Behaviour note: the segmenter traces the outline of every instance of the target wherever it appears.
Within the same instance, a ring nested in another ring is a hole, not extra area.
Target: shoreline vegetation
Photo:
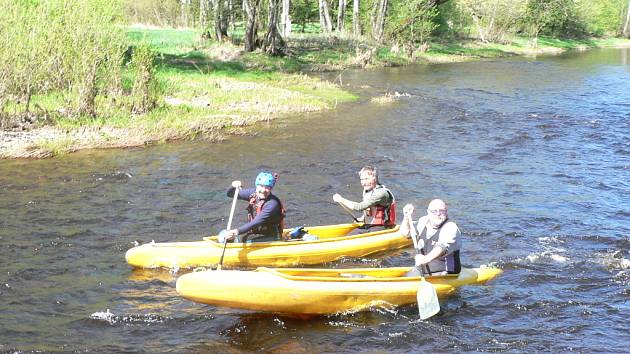
[[[0,158],[45,158],[85,149],[137,147],[178,140],[202,139],[219,142],[230,135],[253,134],[252,126],[259,122],[269,121],[282,116],[333,109],[340,103],[355,101],[359,98],[338,83],[323,81],[305,74],[324,71],[342,71],[348,69],[369,69],[414,64],[438,64],[490,59],[516,55],[531,56],[562,53],[568,50],[582,50],[605,47],[630,47],[630,40],[620,38],[568,40],[540,38],[535,49],[525,38],[516,38],[507,44],[488,43],[477,40],[434,42],[427,51],[413,53],[411,57],[390,48],[368,48],[362,52],[353,40],[334,36],[298,37],[289,41],[289,50],[294,53],[282,58],[271,57],[259,52],[248,53],[229,43],[205,43],[193,29],[166,29],[135,26],[127,28],[127,35],[138,44],[148,42],[159,49],[156,76],[167,94],[157,103],[158,107],[149,113],[104,119],[75,120],[57,119],[54,124],[26,126],[19,124],[0,131]],[[390,104],[399,98],[398,93],[382,92],[372,98],[369,104]],[[41,109],[48,98],[42,97],[41,103],[35,105]],[[54,105],[43,111],[49,114]],[[39,96],[32,100],[38,102]]]
[[[260,53],[244,53],[240,48],[230,44],[211,44],[205,47],[194,30],[145,28],[136,26],[128,29],[129,36],[164,44],[157,56],[163,58],[155,76],[169,88],[158,108],[149,114],[120,117],[106,121],[97,118],[83,121],[58,120],[54,125],[25,127],[16,124],[14,128],[0,131],[0,158],[45,158],[85,149],[137,147],[178,140],[202,139],[219,142],[230,135],[253,134],[251,126],[259,122],[266,122],[282,116],[333,109],[340,103],[355,101],[359,98],[336,83],[327,82],[308,76],[304,72],[339,71],[358,68],[368,70],[375,68],[406,65],[415,63],[434,64],[483,60],[516,55],[531,56],[562,53],[568,50],[582,50],[605,47],[630,47],[630,40],[616,38],[579,40],[539,39],[537,48],[531,47],[526,39],[518,38],[508,44],[487,43],[473,40],[434,43],[428,51],[415,53],[410,57],[381,47],[381,53],[369,49],[364,52],[350,51],[353,42],[335,37],[298,38],[294,40],[295,57],[272,58]],[[369,104],[390,104],[399,98],[395,93],[381,92],[371,99]],[[325,56],[302,49],[318,41],[326,43],[315,44],[317,48],[326,47]],[[174,71],[171,65],[184,69]]]

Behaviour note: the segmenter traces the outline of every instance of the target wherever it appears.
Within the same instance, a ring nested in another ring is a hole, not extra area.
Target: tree
[[[623,35],[627,37],[630,37],[629,27],[630,17],[630,0],[628,2],[626,17],[626,18],[623,31]]]
[[[372,13],[372,35],[375,40],[380,42],[383,38],[385,24],[386,14],[387,13],[389,0],[378,0],[375,4]]]
[[[478,36],[483,42],[496,41],[502,41],[507,33],[516,28],[520,17],[522,16],[522,4],[527,0],[460,0],[457,4],[462,13],[467,15],[471,19]],[[548,0],[539,0],[543,2]]]
[[[228,37],[227,30],[228,22],[227,20],[228,14],[226,10],[226,4],[224,0],[212,0],[213,4],[214,23],[215,35],[217,41],[222,41]]]
[[[290,0],[282,0],[282,4],[281,27],[281,34],[283,37],[287,37],[291,33],[291,29],[290,6]]]
[[[180,5],[181,25],[183,27],[187,27],[189,23],[188,22],[188,10],[191,4],[191,0],[180,0]]]
[[[277,24],[278,24],[279,10],[279,0],[269,0],[269,19],[268,28],[263,45],[263,50],[269,54],[276,56],[284,55],[286,51],[286,44],[279,32]]]
[[[315,4],[317,0],[291,0],[291,14],[292,18],[296,23],[300,24],[302,28],[302,32],[305,32],[307,23],[311,22],[318,17],[319,6]]]
[[[257,38],[257,29],[258,15],[260,3],[260,0],[243,0],[243,7],[246,17],[246,23],[244,43],[244,47],[246,51],[251,52],[255,50],[257,46],[256,42]]]
[[[539,34],[543,34],[563,37],[581,35],[585,32],[585,26],[578,14],[576,8],[575,0],[527,0],[524,19],[525,24],[529,26],[530,35],[537,39]]]
[[[389,37],[394,41],[401,44],[405,47],[409,48],[408,54],[411,54],[416,43],[420,44],[425,49],[430,35],[437,26],[434,20],[438,13],[438,10],[431,0],[405,0],[407,1],[395,3],[392,7],[391,12],[387,25]]]
[[[228,19],[229,28],[232,32],[232,34],[235,30],[236,24],[236,9],[235,11],[233,0],[226,0],[227,5]]]
[[[332,26],[330,14],[329,7],[327,0],[319,0],[319,8],[320,22],[321,30],[325,33],[330,33],[332,30]]]
[[[208,24],[209,13],[210,5],[209,7],[210,0],[200,0],[199,5],[199,23],[201,28],[205,31],[206,31]]]
[[[346,0],[339,0],[338,5],[337,27],[337,31],[340,32],[344,32],[345,24],[345,18]]]
[[[353,35],[356,36],[360,36],[361,34],[360,13],[360,0],[353,0]]]

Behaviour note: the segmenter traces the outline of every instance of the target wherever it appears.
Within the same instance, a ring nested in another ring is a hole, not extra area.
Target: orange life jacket
[[[396,223],[396,202],[394,197],[392,193],[387,188],[386,190],[392,198],[392,202],[389,206],[377,205],[374,208],[374,213],[371,208],[365,213],[369,216],[373,216],[372,225],[380,225],[388,227],[393,227]]]

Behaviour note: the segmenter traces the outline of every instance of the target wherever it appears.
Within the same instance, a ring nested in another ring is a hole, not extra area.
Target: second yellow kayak
[[[306,241],[283,241],[248,243],[228,243],[225,250],[223,265],[235,267],[256,267],[260,266],[283,267],[318,264],[335,261],[344,257],[361,257],[384,251],[403,248],[411,245],[411,239],[399,232],[399,226],[391,229],[354,235],[347,235],[352,231],[358,228],[362,224],[340,224],[336,225],[314,226],[305,228],[309,235],[316,236],[318,240]],[[155,268],[159,267],[174,268],[215,267],[219,262],[224,245],[218,241],[217,236],[209,236],[200,241],[186,242],[151,243],[145,244],[129,249],[126,253],[126,260],[132,267],[147,268]],[[284,230],[288,233],[292,230]]]
[[[359,311],[375,306],[395,306],[416,303],[420,276],[405,276],[410,267],[355,269],[312,269],[304,268],[282,269],[272,269],[260,267],[254,271],[203,271],[186,274],[178,278],[176,288],[180,296],[199,303],[268,312],[305,315],[320,315]],[[467,285],[482,284],[498,276],[502,271],[497,268],[464,268],[459,275],[435,276],[425,278],[434,285],[439,298],[445,296],[460,286]]]

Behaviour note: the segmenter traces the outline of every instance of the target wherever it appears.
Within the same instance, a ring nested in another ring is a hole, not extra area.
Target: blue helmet
[[[266,172],[262,172],[257,175],[255,182],[255,185],[259,185],[266,186],[273,188],[275,184],[275,180],[274,176],[270,173]]]

